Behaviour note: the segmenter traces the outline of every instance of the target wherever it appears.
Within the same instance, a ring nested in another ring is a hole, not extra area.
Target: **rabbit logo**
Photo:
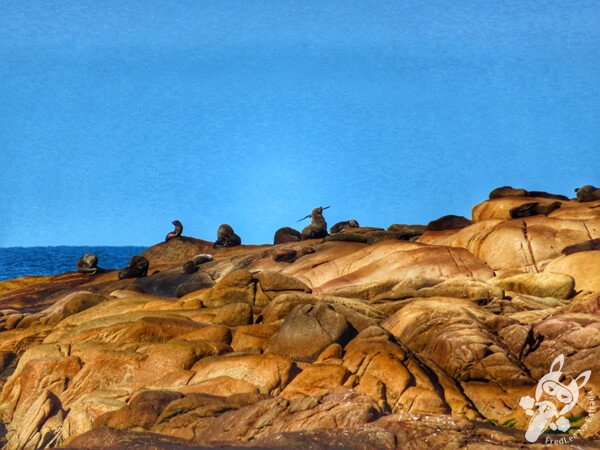
[[[525,435],[526,441],[535,442],[546,429],[557,430],[565,432],[570,428],[570,422],[565,416],[578,402],[580,390],[588,382],[591,375],[591,370],[583,372],[566,384],[561,382],[562,370],[564,363],[564,355],[560,354],[552,363],[549,372],[540,379],[536,388],[535,399],[529,396],[522,397],[519,404],[531,418]]]

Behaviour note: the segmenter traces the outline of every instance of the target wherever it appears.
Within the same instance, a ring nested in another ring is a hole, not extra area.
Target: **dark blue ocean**
[[[136,247],[132,246],[120,247],[103,246],[99,247],[83,246],[58,246],[54,247],[24,247],[0,248],[0,281],[28,275],[53,275],[76,270],[76,261],[86,253],[95,253],[99,259],[98,266],[107,269],[121,268],[126,266],[131,257],[144,251],[147,247]]]

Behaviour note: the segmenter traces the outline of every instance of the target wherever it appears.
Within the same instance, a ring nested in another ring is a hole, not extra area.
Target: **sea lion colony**
[[[330,206],[316,208],[297,222],[310,218],[311,222],[300,231],[290,227],[279,228],[274,234],[273,245],[298,242],[303,240],[320,239],[354,228],[360,228],[359,222],[354,219],[338,222],[327,231],[327,223],[322,212]],[[539,202],[526,203],[511,209],[510,214],[512,218],[523,218],[538,215],[547,215],[561,207],[561,202],[570,200],[564,195],[553,194],[542,191],[530,191],[509,186],[502,186],[491,191],[489,195],[490,200],[508,197],[526,197],[558,200],[551,203],[543,204]],[[474,222],[462,216],[448,215],[432,221],[427,225],[402,225],[403,228],[416,228],[420,232],[407,234],[403,233],[398,237],[413,239],[425,231],[438,231],[466,227]],[[140,255],[135,255],[126,267],[119,272],[119,279],[145,277],[149,267],[148,259]],[[213,249],[239,246],[242,242],[230,224],[221,224],[217,230],[217,238],[213,245]],[[86,254],[77,261],[77,272],[92,275],[106,270],[98,267],[98,257],[93,254]],[[575,189],[576,196],[573,200],[580,202],[588,202],[600,200],[600,189],[589,184]],[[201,254],[183,265],[183,273],[194,274],[200,265],[213,259],[211,254]],[[599,247],[596,240],[565,248],[563,252],[567,254]],[[294,249],[285,249],[278,253],[277,261],[294,262],[299,256]],[[180,220],[172,220],[175,229],[166,235],[165,242],[182,236],[183,226]],[[394,225],[387,230],[394,231],[400,225]]]

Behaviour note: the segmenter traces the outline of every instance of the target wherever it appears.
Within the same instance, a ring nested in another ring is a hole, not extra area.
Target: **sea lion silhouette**
[[[175,227],[174,231],[170,232],[166,235],[165,242],[166,242],[176,237],[180,237],[182,235],[183,227],[182,223],[178,220],[175,220],[171,222]]]

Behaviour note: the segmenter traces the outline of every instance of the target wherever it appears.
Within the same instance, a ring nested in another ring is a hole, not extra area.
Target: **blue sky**
[[[571,195],[576,186],[599,183],[600,101],[600,12],[597,2],[461,1],[237,1],[193,2],[1,1],[0,21],[0,246],[63,245],[149,245],[162,240],[176,217],[184,223],[184,234],[212,240],[220,223],[231,223],[245,243],[270,243],[275,229],[292,225],[317,205],[333,205],[326,216],[329,223],[354,218],[364,225],[385,227],[392,223],[423,223],[446,214],[470,215],[470,208],[497,186],[510,185]]]

